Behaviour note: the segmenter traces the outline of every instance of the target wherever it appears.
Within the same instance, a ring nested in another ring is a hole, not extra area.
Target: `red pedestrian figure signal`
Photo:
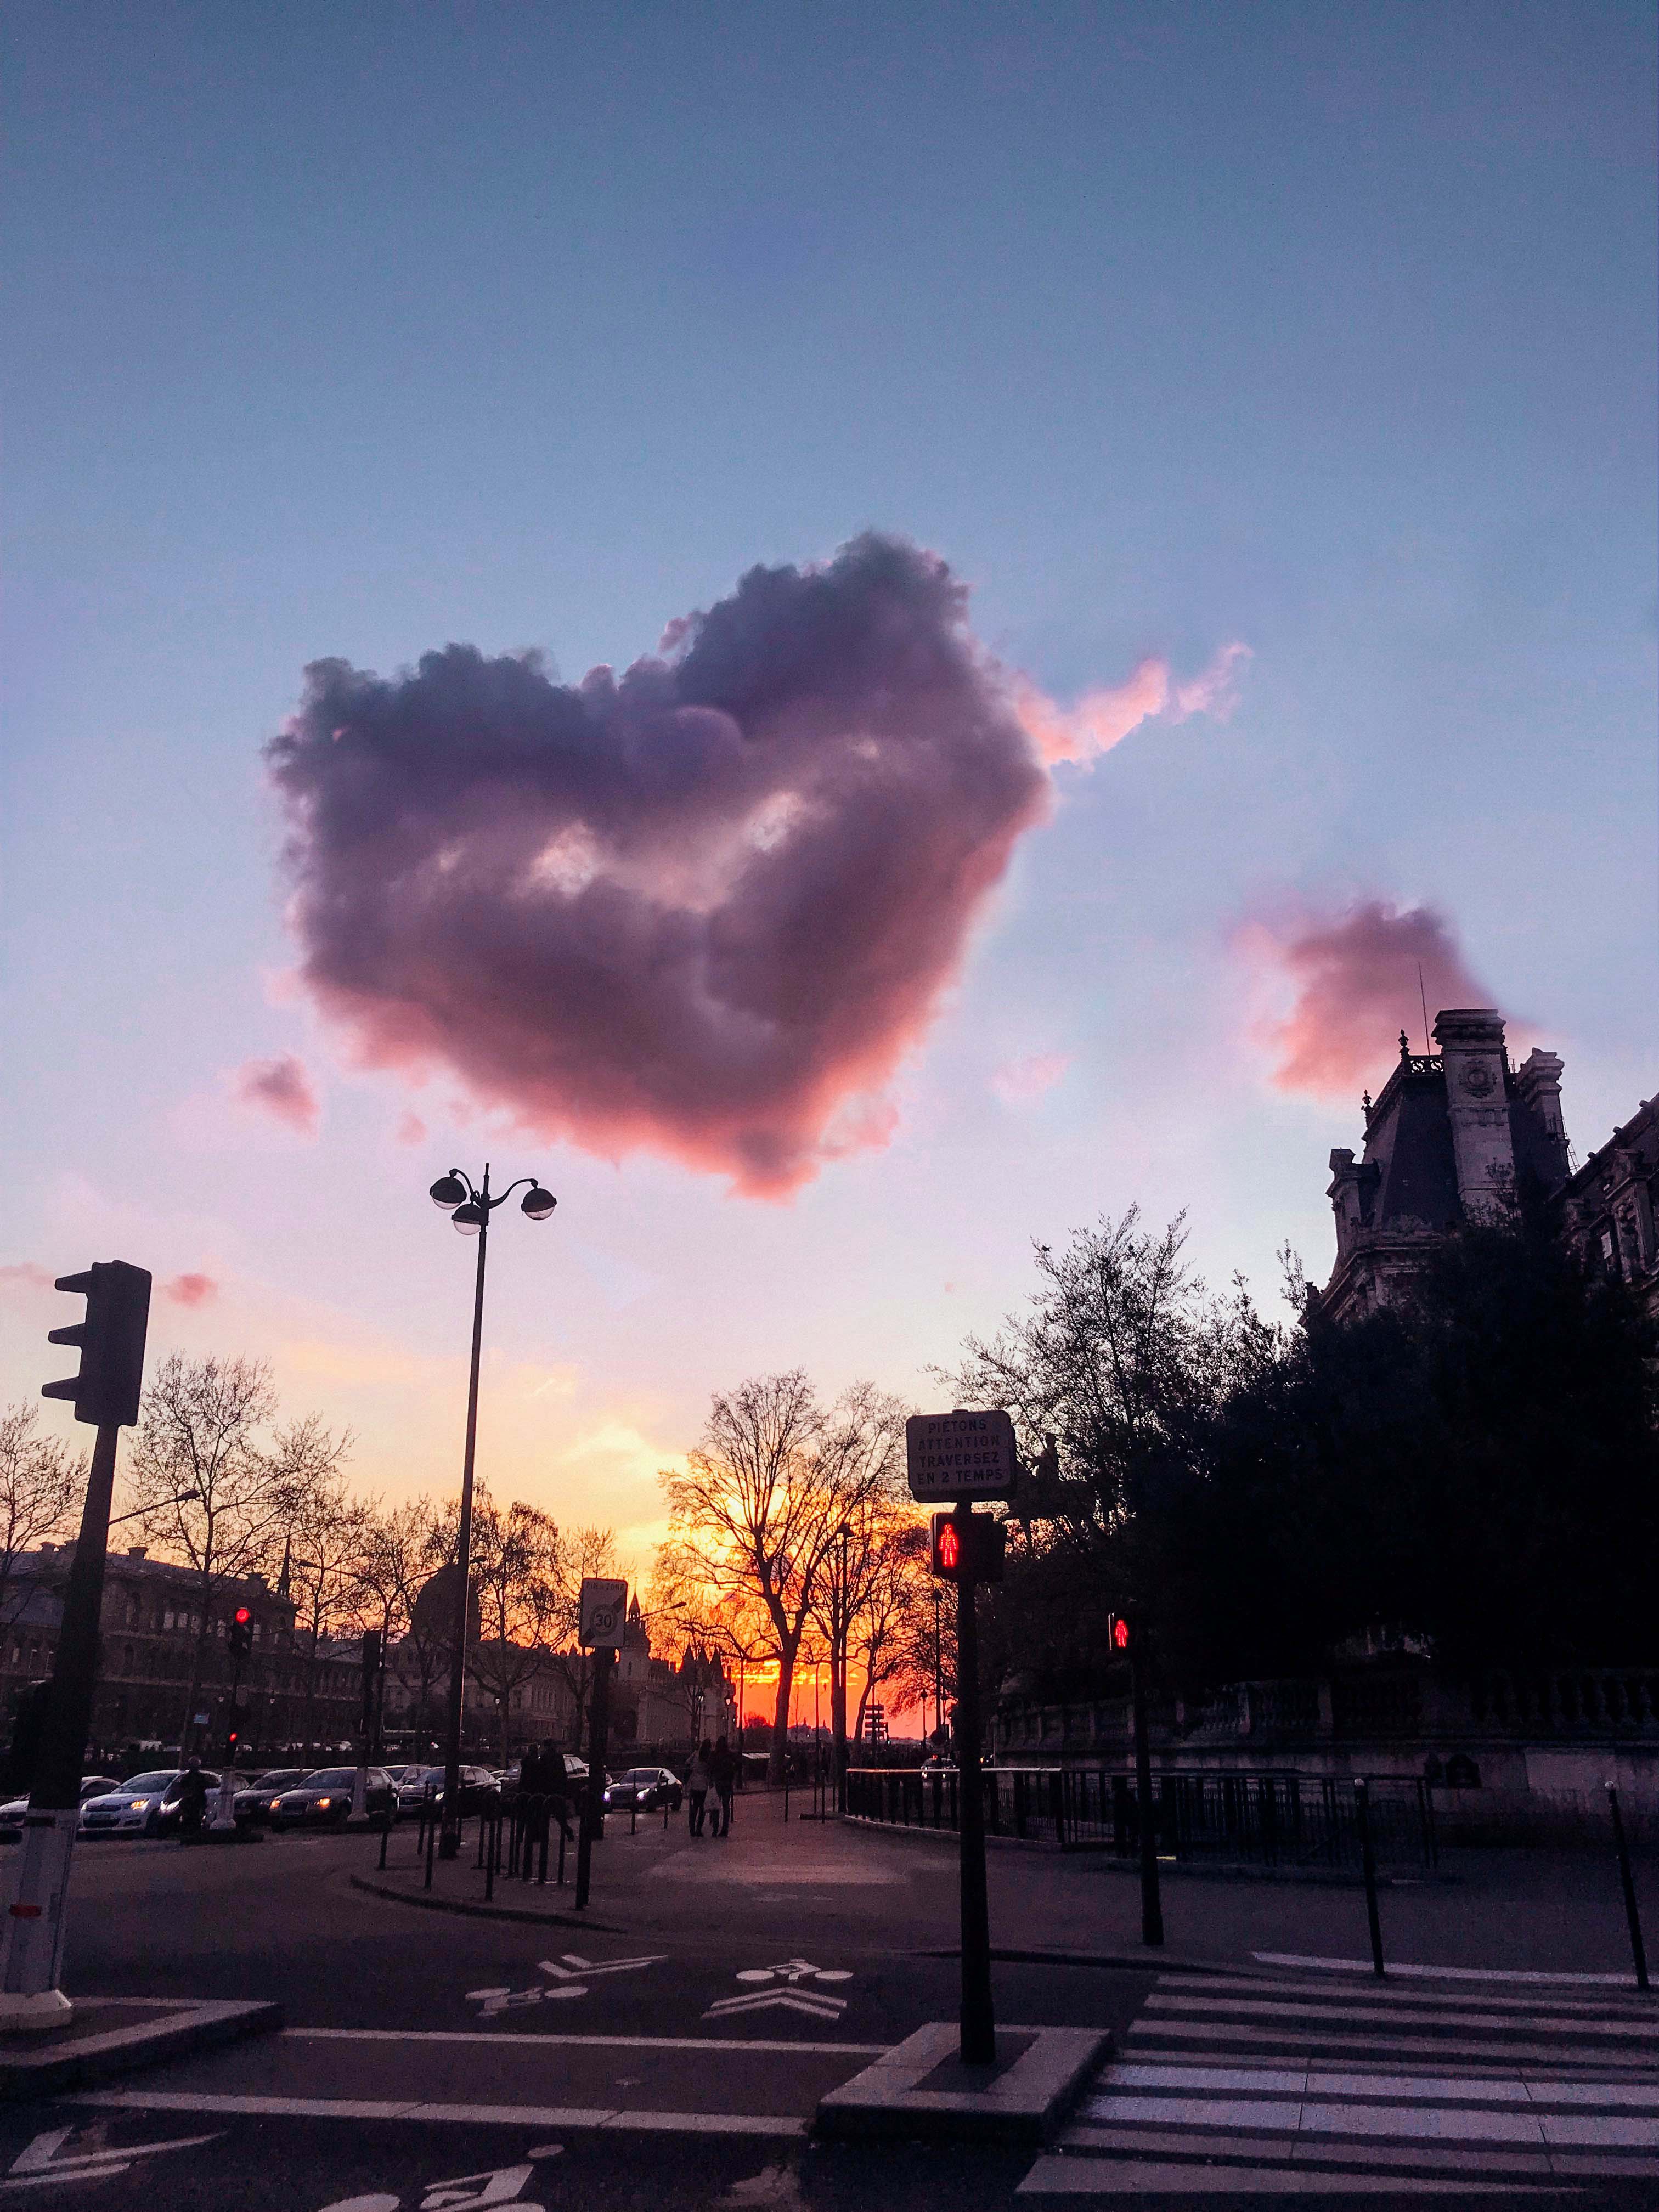
[[[962,1562],[962,1536],[954,1518],[949,1513],[933,1516],[933,1571],[942,1577],[954,1579],[960,1575]]]
[[[1131,1641],[1131,1631],[1128,1620],[1121,1615],[1114,1620],[1111,1631],[1111,1639],[1114,1648],[1120,1652],[1127,1652]]]

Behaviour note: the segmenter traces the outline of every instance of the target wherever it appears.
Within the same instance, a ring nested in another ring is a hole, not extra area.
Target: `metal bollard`
[[[562,1887],[565,1885],[565,1866],[567,1838],[562,1824],[557,1861],[556,1886]]]
[[[481,1859],[485,1873],[484,1897],[486,1903],[493,1899],[496,1856],[492,1834],[488,1848],[485,1847],[485,1838],[489,1825],[484,1817],[481,1815],[480,1826]]]
[[[388,1844],[392,1822],[392,1816],[389,1808],[382,1820],[380,1845],[378,1861],[378,1870],[385,1870],[386,1867]]]
[[[1650,1982],[1632,1866],[1616,1785],[1610,1781],[1606,1784],[1638,1990],[1648,1991]]]
[[[1377,1894],[1376,1866],[1369,1814],[1369,1796],[1367,1783],[1364,1778],[1356,1778],[1354,1785],[1374,1974],[1380,1978],[1386,1978]]]
[[[432,1889],[434,1849],[436,1838],[436,1824],[434,1808],[428,1803],[426,1819],[424,1889]]]

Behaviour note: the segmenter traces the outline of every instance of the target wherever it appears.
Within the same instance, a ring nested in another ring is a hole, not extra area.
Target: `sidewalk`
[[[957,1940],[957,1839],[829,1821],[784,1820],[781,1795],[750,1792],[740,1800],[731,1839],[690,1839],[682,1819],[641,1820],[636,1834],[616,1817],[594,1855],[591,1908],[575,1917],[573,1887],[541,1888],[497,1876],[495,1905],[504,1918],[527,1912],[633,1933],[672,1935],[689,1922],[741,1914],[747,1924],[805,1940],[830,1928],[843,1944],[913,1954],[949,1950]],[[1197,1878],[1166,1865],[1161,1887],[1167,1944],[1162,1955],[1142,1948],[1139,1875],[1093,1855],[1006,1851],[988,1855],[992,1940],[997,1953],[1157,1965],[1176,1960],[1234,1966],[1267,1953],[1297,1958],[1369,1960],[1364,1891],[1251,1877]],[[1397,1879],[1381,1893],[1385,1955],[1398,1964],[1634,1978],[1617,1870],[1610,1853],[1481,1850],[1447,1854],[1437,1881]],[[434,1869],[434,1897],[483,1909],[483,1884],[472,1835],[460,1861]],[[422,1877],[410,1832],[392,1836],[386,1885],[416,1897]],[[1638,1863],[1637,1883],[1659,1955],[1659,1880]],[[362,1879],[380,1882],[367,1850]]]

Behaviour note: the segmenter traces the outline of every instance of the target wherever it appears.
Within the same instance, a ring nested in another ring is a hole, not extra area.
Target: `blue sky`
[[[692,1441],[709,1389],[784,1364],[926,1396],[925,1369],[1023,1294],[1028,1243],[1139,1199],[1155,1216],[1189,1206],[1199,1262],[1273,1294],[1279,1242],[1328,1265],[1327,1151],[1358,1141],[1357,1103],[1284,1094],[1257,1030],[1278,986],[1239,950],[1250,914],[1374,897],[1443,914],[1474,976],[1565,1057],[1568,1128],[1583,1152],[1655,1089],[1655,22],[1646,6],[726,7],[22,5],[3,24],[5,599],[8,1262],[57,1270],[105,1255],[214,1278],[210,1300],[157,1307],[156,1344],[267,1353],[287,1401],[352,1423],[362,1480],[393,1491],[451,1481],[459,1447],[465,1259],[422,1194],[451,1158],[538,1168],[562,1199],[549,1228],[511,1221],[495,1249],[486,1438],[501,1490],[649,1535],[653,1469]],[[641,1156],[618,1165],[448,1117],[447,1092],[359,1074],[294,990],[260,747],[295,706],[304,663],[332,653],[389,673],[447,640],[545,650],[563,676],[633,659],[756,562],[817,560],[872,524],[935,548],[970,585],[978,635],[1061,702],[1157,655],[1190,677],[1232,640],[1249,646],[1232,714],[1149,720],[1091,768],[1060,768],[1053,821],[1027,836],[929,1038],[901,1073],[893,1141],[834,1166],[782,1207]],[[233,1070],[294,1053],[323,1100],[313,1140],[231,1101]],[[54,1301],[13,1276],[4,1310],[5,1394],[33,1395]],[[1050,1089],[1011,1101],[988,1079],[1019,1060],[1065,1063]],[[412,1106],[430,1140],[397,1142]]]

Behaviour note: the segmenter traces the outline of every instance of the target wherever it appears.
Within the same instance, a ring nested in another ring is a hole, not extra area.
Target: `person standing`
[[[693,1754],[688,1774],[689,1832],[694,1838],[704,1834],[705,1810],[711,1780],[712,1747],[708,1739],[704,1739]]]
[[[179,1838],[181,1844],[199,1842],[204,1817],[207,1783],[198,1758],[192,1757],[180,1779],[178,1801],[179,1808]]]
[[[546,1794],[551,1817],[557,1820],[562,1837],[568,1844],[576,1839],[569,1821],[571,1788],[564,1757],[556,1742],[550,1741],[543,1747],[540,1767],[541,1787]]]
[[[722,1736],[714,1746],[710,1763],[711,1785],[715,1794],[717,1803],[714,1833],[718,1837],[728,1837],[732,1822],[733,1795],[737,1771],[737,1763],[726,1738]]]

